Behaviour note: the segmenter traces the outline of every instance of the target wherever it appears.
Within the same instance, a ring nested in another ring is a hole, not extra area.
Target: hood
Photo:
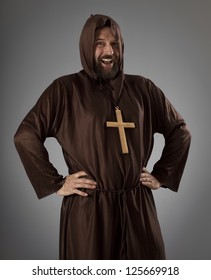
[[[80,53],[81,61],[83,68],[88,75],[96,80],[97,80],[97,76],[94,70],[94,53],[93,49],[95,36],[95,31],[96,29],[104,26],[108,23],[109,23],[113,32],[115,37],[117,37],[120,41],[120,73],[122,73],[123,69],[123,55],[124,45],[120,29],[118,25],[111,17],[104,15],[97,14],[95,15],[91,15],[85,23],[81,33],[79,47],[80,45]]]

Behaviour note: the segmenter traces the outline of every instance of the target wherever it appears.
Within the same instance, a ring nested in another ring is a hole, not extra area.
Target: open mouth
[[[113,59],[109,58],[102,58],[101,61],[104,65],[109,65],[113,63]]]

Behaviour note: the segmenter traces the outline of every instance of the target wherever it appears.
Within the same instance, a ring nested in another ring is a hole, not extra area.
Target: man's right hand
[[[88,196],[88,194],[87,193],[80,190],[81,189],[83,188],[88,189],[95,189],[97,183],[93,180],[85,178],[83,177],[88,175],[83,171],[80,171],[71,175],[66,176],[64,186],[63,184],[62,188],[57,191],[57,194],[63,196],[68,196],[73,194],[77,194],[81,196]]]

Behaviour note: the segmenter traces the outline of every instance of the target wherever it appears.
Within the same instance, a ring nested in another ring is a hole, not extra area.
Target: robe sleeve
[[[44,144],[47,137],[55,137],[59,128],[63,113],[62,91],[62,87],[60,86],[58,81],[54,81],[44,92],[38,100],[34,107],[28,113],[21,123],[14,136],[14,143],[29,179],[39,199],[58,191],[62,186],[64,182],[63,176],[58,174],[56,169],[49,160],[49,156]]]
[[[150,81],[149,82],[149,93],[151,101],[152,111],[152,120],[154,133],[158,133],[163,134],[165,140],[165,144],[160,158],[154,165],[152,172],[152,174],[162,185],[162,187],[166,187],[174,191],[178,191],[179,186],[188,156],[191,140],[191,135],[188,129],[184,120],[181,116],[175,109],[169,101],[164,95],[163,92]]]

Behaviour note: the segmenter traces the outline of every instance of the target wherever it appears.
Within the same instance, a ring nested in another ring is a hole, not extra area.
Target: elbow
[[[188,131],[188,135],[187,136],[189,143],[191,143],[192,137],[191,133],[189,132],[191,131]]]
[[[17,148],[21,145],[22,141],[22,132],[21,134],[19,130],[18,129],[14,136],[13,141],[16,148]]]
[[[14,143],[15,146],[18,151],[19,149],[24,148],[24,147],[26,144],[29,138],[29,136],[26,130],[26,129],[23,128],[25,127],[20,126],[14,135],[13,139]]]
[[[183,134],[184,140],[185,142],[190,144],[191,142],[192,136],[190,131],[187,126],[187,124],[186,126],[185,124],[181,126],[182,132],[183,130]]]

